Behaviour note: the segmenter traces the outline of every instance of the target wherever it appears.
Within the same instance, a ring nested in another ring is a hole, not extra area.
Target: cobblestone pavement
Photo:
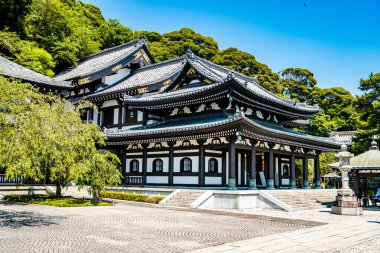
[[[284,232],[288,232],[309,227],[307,223],[287,222],[280,219],[257,218],[236,214],[216,214],[204,212],[191,212],[184,210],[175,210],[149,206],[138,206],[127,204],[118,204],[108,207],[92,207],[62,208],[34,205],[0,204],[0,252],[131,252],[135,253],[142,252],[184,252],[241,240]]]
[[[211,253],[215,252],[232,253],[254,252],[265,253],[274,252],[279,253],[284,252],[299,253],[328,252],[351,253],[357,252],[374,253],[380,252],[380,208],[364,210],[363,216],[344,216],[331,214],[329,208],[324,209],[294,212],[270,211],[244,211],[256,215],[266,215],[274,218],[299,219],[318,222],[324,222],[328,224],[295,231],[264,236],[225,244],[193,251],[193,253]],[[236,211],[236,213],[241,213],[242,211]]]

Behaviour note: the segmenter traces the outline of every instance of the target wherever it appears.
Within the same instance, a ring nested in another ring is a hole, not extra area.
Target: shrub
[[[138,194],[122,192],[100,191],[100,197],[105,198],[117,199],[124,200],[139,202],[143,202],[150,203],[158,204],[159,202],[165,198],[166,197],[160,196],[151,196],[142,194]]]

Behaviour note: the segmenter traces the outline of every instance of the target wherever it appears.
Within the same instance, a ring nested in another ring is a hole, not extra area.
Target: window
[[[88,109],[81,109],[80,112],[80,116],[82,121],[87,121],[88,117]]]
[[[110,109],[107,109],[103,110],[103,124],[101,124],[107,126],[111,125],[114,125],[114,108]]]
[[[153,172],[163,172],[163,163],[162,159],[157,159],[153,160]]]
[[[124,123],[131,122],[137,122],[137,118],[138,114],[137,110],[129,109],[125,108],[125,112]]]
[[[180,164],[180,168],[181,172],[191,172],[192,170],[192,160],[189,158],[182,158]]]
[[[139,172],[139,161],[135,159],[131,161],[130,164],[130,172]]]
[[[218,163],[217,159],[213,158],[210,158],[208,162],[208,172],[211,173],[217,173],[218,171]]]

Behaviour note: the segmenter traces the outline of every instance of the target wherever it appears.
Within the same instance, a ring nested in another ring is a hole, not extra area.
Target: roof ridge
[[[186,60],[184,59],[188,60],[185,57],[181,56],[179,57],[174,58],[159,62],[152,64],[147,65],[139,68],[137,69],[136,69],[135,73],[148,69],[153,68],[159,66],[164,66],[170,63],[181,60]]]
[[[80,59],[81,60],[77,63],[79,64],[86,61],[91,59],[97,56],[102,55],[105,53],[109,53],[109,52],[114,50],[118,50],[131,45],[133,44],[137,44],[137,45],[141,43],[142,44],[146,44],[145,40],[144,40],[140,38],[138,39],[136,39],[110,48],[105,49],[96,53],[89,55]]]

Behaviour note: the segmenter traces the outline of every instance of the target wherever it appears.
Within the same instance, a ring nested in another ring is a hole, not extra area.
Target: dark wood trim
[[[229,144],[229,179],[234,179],[236,180],[235,161],[236,163],[235,158],[236,157],[235,150],[235,144],[231,141]]]
[[[174,168],[174,146],[175,142],[170,142],[168,143],[169,145],[169,176],[168,183],[169,185],[173,185]]]
[[[126,172],[126,175],[124,176],[143,176],[143,173],[141,172]]]
[[[204,146],[205,140],[201,139],[199,140],[197,140],[197,141],[199,145],[199,162],[198,166],[199,176],[199,184],[201,187],[205,185],[205,148]]]
[[[147,174],[145,175],[150,176],[169,176],[169,172],[147,172]]]
[[[222,184],[226,184],[226,177],[227,169],[226,158],[227,154],[225,150],[223,150],[222,157]]]
[[[147,166],[147,147],[146,143],[145,146],[143,143],[143,147],[142,164],[142,168],[143,180],[143,184],[147,183],[146,182]]]
[[[200,173],[198,172],[175,172],[174,171],[173,176],[199,176]]]
[[[206,172],[205,175],[205,177],[223,177],[223,173],[212,173]]]

